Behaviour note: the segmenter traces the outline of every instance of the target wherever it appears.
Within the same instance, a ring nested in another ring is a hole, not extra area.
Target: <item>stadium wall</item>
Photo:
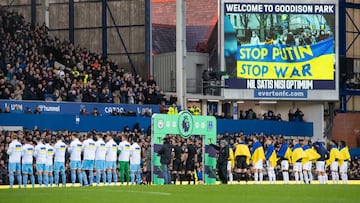
[[[348,112],[350,113],[337,113],[335,117],[333,130],[332,131],[332,139],[339,140],[344,140],[350,148],[359,147],[360,147],[360,113],[356,112],[352,113]]]
[[[140,129],[147,130],[151,123],[151,118],[149,117],[104,116],[90,116],[68,115],[62,115],[40,114],[36,115],[32,114],[0,114],[0,131],[2,126],[22,126],[25,128],[32,129],[36,126],[43,130],[45,129],[52,130],[61,130],[66,129],[71,131],[86,132],[95,129],[100,132],[113,131],[122,131],[126,125],[132,130],[138,122]],[[273,134],[276,135],[292,136],[311,137],[313,134],[313,123],[305,122],[291,122],[248,120],[233,120],[217,119],[217,133],[222,134],[226,132],[233,133],[242,130],[247,134],[256,133],[258,134],[263,133],[267,135]]]

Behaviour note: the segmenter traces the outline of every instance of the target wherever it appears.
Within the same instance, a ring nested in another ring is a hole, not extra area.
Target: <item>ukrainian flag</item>
[[[254,164],[261,160],[264,160],[265,159],[265,155],[263,147],[261,143],[259,142],[255,142],[252,147],[252,156],[251,158]]]
[[[340,153],[336,145],[333,145],[330,150],[329,158],[326,161],[326,167],[328,167],[332,162],[336,161],[336,160],[341,158],[340,155]]]
[[[298,144],[294,145],[292,153],[291,163],[293,163],[293,164],[299,160],[305,157],[305,154],[303,150],[300,145],[301,144]]]
[[[317,153],[315,149],[310,147],[309,145],[305,145],[304,147],[303,145],[303,149],[305,156],[302,160],[302,164],[304,164],[309,161],[314,161],[320,158],[321,156]]]
[[[339,152],[340,154],[339,161],[339,165],[341,165],[345,162],[343,161],[351,161],[351,158],[348,147],[342,147]]]
[[[249,164],[250,164],[250,156],[251,158],[249,147],[244,143],[246,142],[240,142],[240,143],[236,145],[235,153],[235,157],[240,156],[246,156],[246,163]]]
[[[265,156],[267,160],[269,160],[270,163],[272,167],[276,167],[277,159],[277,158],[274,146],[271,144],[270,144],[267,149],[266,151],[266,155]]]
[[[284,158],[289,160],[290,162],[291,160],[292,152],[288,145],[288,143],[283,143],[280,148],[277,154],[278,157]]]
[[[234,157],[234,153],[232,148],[229,148],[229,156],[228,161],[231,161],[231,167],[234,168],[235,164]]]

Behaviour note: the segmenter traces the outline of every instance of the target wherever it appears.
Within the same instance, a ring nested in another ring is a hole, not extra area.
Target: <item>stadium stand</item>
[[[46,25],[37,25],[33,28],[19,13],[0,10],[1,37],[0,60],[0,99],[21,100],[42,100],[80,102],[118,103],[133,104],[160,104],[165,99],[164,94],[153,79],[146,80],[139,75],[135,75],[130,72],[125,71],[123,67],[118,67],[116,63],[110,59],[104,57],[100,54],[96,54],[85,48],[82,48],[71,43],[48,35]]]

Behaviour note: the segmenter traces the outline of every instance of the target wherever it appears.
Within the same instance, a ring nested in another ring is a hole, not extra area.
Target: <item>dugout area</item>
[[[151,139],[152,155],[152,183],[156,185],[159,184],[164,184],[164,176],[161,168],[160,157],[158,153],[163,144],[163,140],[167,134],[177,134],[184,138],[188,138],[192,135],[199,135],[203,137],[203,172],[204,184],[216,184],[216,150],[209,145],[212,143],[216,143],[216,118],[212,116],[193,116],[189,111],[181,111],[178,115],[158,114],[153,114],[151,123],[152,131]]]

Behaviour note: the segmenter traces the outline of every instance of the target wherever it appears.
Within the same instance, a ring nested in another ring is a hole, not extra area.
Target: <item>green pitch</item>
[[[199,203],[204,202],[209,203],[248,202],[274,202],[279,203],[283,202],[290,203],[294,203],[298,202],[305,203],[312,203],[331,202],[342,203],[360,202],[360,185],[254,185],[192,185],[176,186],[172,185],[166,186],[137,186],[83,187],[52,188],[18,189],[9,190],[7,189],[0,190],[0,203],[20,203],[24,202],[39,203],[59,202],[70,203],[91,203],[122,202],[127,203],[138,202],[151,203],[149,202],[164,203],[177,203],[194,202]]]

